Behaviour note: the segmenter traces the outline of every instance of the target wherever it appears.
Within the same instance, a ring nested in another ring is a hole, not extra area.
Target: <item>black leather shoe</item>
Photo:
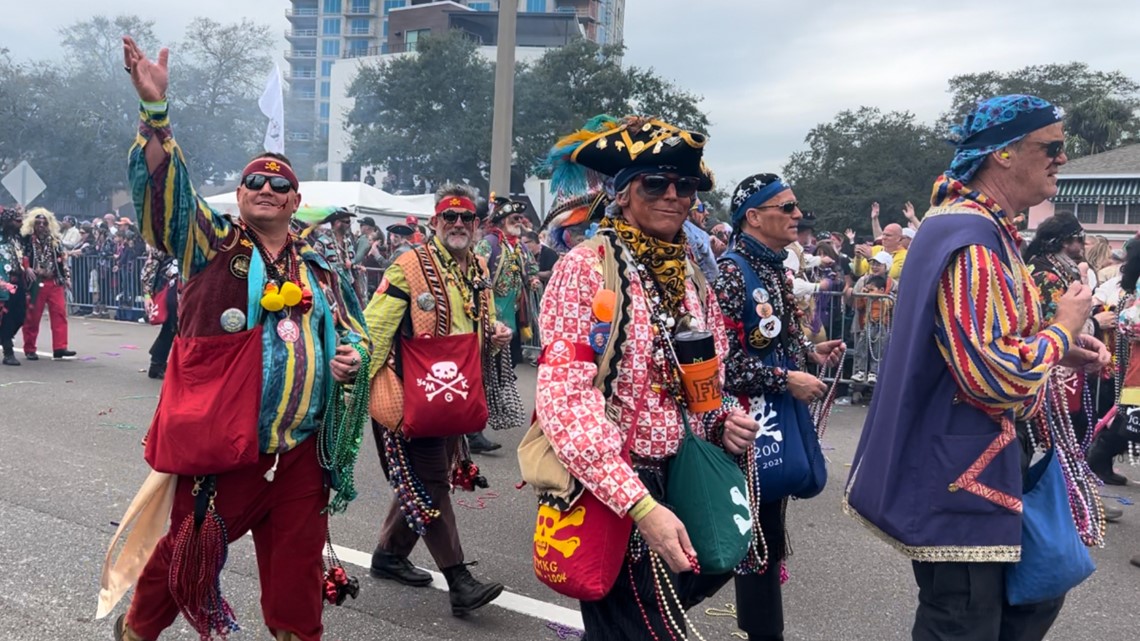
[[[1133,566],[1140,567],[1140,555],[1136,555],[1138,556],[1133,556],[1130,561],[1130,562]]]
[[[468,445],[471,453],[478,454],[491,452],[500,449],[501,445],[490,440],[485,437],[481,431],[467,436]]]
[[[25,356],[26,360],[31,361],[38,361],[40,356],[35,352],[25,352]]]
[[[397,581],[404,585],[414,587],[424,587],[430,585],[432,581],[431,574],[414,566],[407,558],[398,556],[377,548],[372,557],[370,572],[373,577]]]
[[[66,349],[58,349],[53,351],[53,359],[61,359],[67,357],[73,357],[78,354],[74,351]]]
[[[21,364],[16,358],[13,354],[5,354],[2,361],[3,365],[12,366],[20,366]]]
[[[462,563],[458,565],[442,569],[449,586],[449,596],[453,616],[461,617],[490,603],[502,593],[504,586],[498,583],[481,583],[474,578],[467,568],[475,563],[468,564]]]
[[[166,369],[166,365],[152,362],[149,367],[148,372],[148,377],[152,379],[164,379]]]

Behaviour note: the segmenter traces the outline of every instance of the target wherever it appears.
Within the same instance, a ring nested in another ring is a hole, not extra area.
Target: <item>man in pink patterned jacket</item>
[[[545,352],[538,371],[536,410],[542,429],[562,463],[581,485],[617,514],[630,516],[637,525],[618,581],[603,599],[580,604],[588,641],[678,638],[684,635],[684,617],[657,592],[645,545],[664,560],[681,604],[686,608],[718,589],[731,575],[697,581],[692,572],[697,561],[684,524],[659,500],[664,497],[668,461],[676,454],[684,432],[680,407],[685,401],[670,363],[677,334],[688,331],[708,334],[717,354],[727,354],[727,336],[715,295],[689,257],[682,227],[698,190],[712,190],[713,181],[701,158],[706,137],[654,119],[598,117],[585,129],[558,142],[550,156],[556,183],[584,186],[589,172],[612,177],[614,197],[598,224],[599,243],[586,243],[573,248],[556,265],[541,304],[540,325]],[[739,455],[754,440],[758,427],[752,419],[727,404],[719,410],[690,416],[696,433]],[[605,273],[615,273],[606,260],[618,261],[619,291],[607,291]],[[594,386],[599,367],[609,372],[602,384]],[[628,442],[632,464],[622,457]],[[587,214],[602,212],[596,201]],[[561,220],[567,226],[583,222]]]

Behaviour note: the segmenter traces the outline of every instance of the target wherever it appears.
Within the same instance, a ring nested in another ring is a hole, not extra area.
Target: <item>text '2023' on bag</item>
[[[178,336],[174,341],[156,412],[146,438],[145,458],[153,469],[160,472],[184,475],[203,475],[218,474],[255,465],[259,455],[258,429],[262,381],[262,324],[240,333],[190,338]]]
[[[666,500],[686,528],[700,564],[702,573],[720,574],[732,571],[745,557],[753,536],[751,516],[745,477],[736,462],[721,449],[696,437],[691,430],[687,414],[682,410],[685,433],[676,456],[669,462]]]
[[[1050,449],[1041,460],[1031,466],[1024,487],[1023,501],[1021,559],[1018,563],[1008,565],[1005,576],[1006,597],[1011,605],[1031,604],[1057,599],[1082,582],[1096,570],[1088,549],[1081,540],[1073,520],[1065,480],[1054,450]]]

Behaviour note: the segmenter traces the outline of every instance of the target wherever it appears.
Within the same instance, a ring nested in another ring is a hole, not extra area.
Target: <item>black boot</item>
[[[467,435],[468,445],[471,453],[479,454],[494,451],[501,448],[500,444],[491,441],[484,436],[482,431]]]
[[[40,356],[34,351],[30,352],[25,352],[25,359],[29,361],[38,361]]]
[[[1127,478],[1113,471],[1113,459],[1127,448],[1127,440],[1115,434],[1103,430],[1094,440],[1087,453],[1086,459],[1093,472],[1106,484],[1121,486],[1129,484]]]
[[[19,366],[22,364],[15,358],[14,350],[11,339],[3,342],[2,348],[3,352],[3,359],[2,361],[3,365],[14,366]]]
[[[164,379],[166,368],[166,364],[163,364],[151,362],[148,371],[148,377],[152,379]]]
[[[430,585],[432,578],[431,574],[414,566],[407,558],[389,553],[378,547],[372,557],[370,571],[371,575],[376,578],[393,580],[407,586],[416,587],[424,587]]]
[[[67,349],[57,349],[53,351],[53,359],[57,360],[68,357],[73,357],[77,355],[77,352]]]
[[[463,563],[442,570],[449,586],[449,595],[453,616],[463,616],[491,602],[502,593],[504,586],[498,583],[480,583],[473,577],[467,568],[475,563]]]

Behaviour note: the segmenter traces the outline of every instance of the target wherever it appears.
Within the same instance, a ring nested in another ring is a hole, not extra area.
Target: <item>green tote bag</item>
[[[697,556],[702,574],[723,574],[731,571],[744,559],[752,539],[752,517],[748,500],[744,474],[733,459],[723,450],[698,438],[692,433],[687,414],[682,408],[681,412],[685,430],[685,434],[677,453],[669,464],[666,500],[685,526]]]

